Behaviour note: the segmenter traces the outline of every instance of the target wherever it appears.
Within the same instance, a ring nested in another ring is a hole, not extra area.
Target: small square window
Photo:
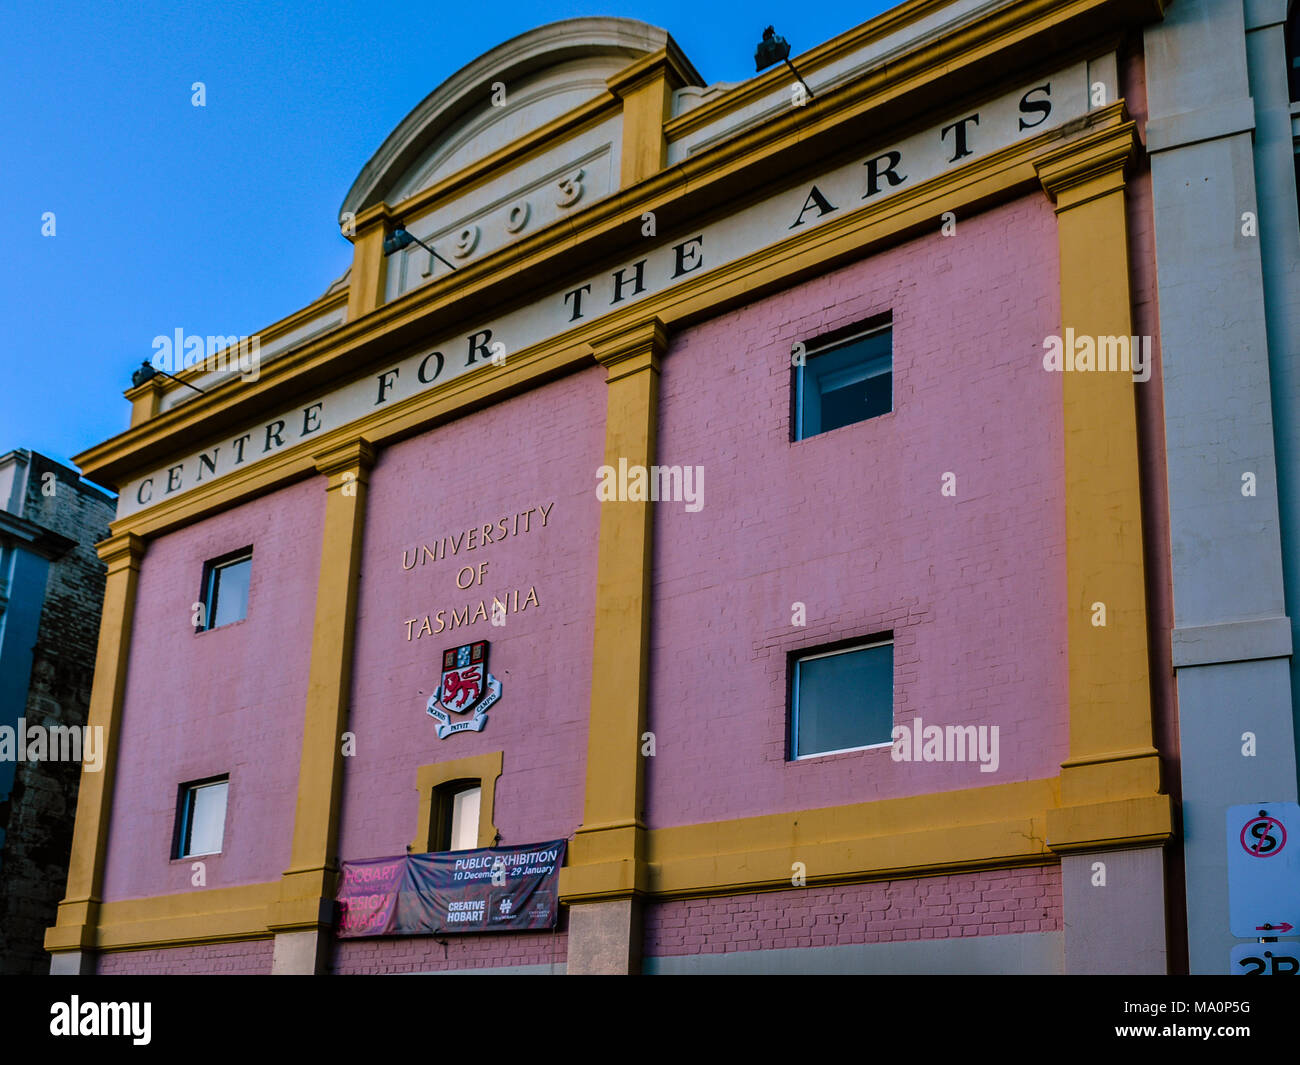
[[[889,323],[866,328],[857,328],[847,336],[840,333],[812,343],[802,363],[794,368],[794,440],[801,440],[892,411],[892,328]]]
[[[837,650],[816,652],[796,658],[792,666],[790,721],[790,752],[793,760],[892,743],[893,715],[893,640],[886,639]]]
[[[251,572],[252,547],[206,562],[204,569],[200,599],[203,610],[196,631],[205,631],[244,619],[247,613]]]
[[[173,858],[183,858],[220,853],[222,849],[228,790],[228,777],[223,776],[182,785],[179,796]]]
[[[434,851],[454,851],[476,849],[478,845],[481,798],[481,781],[456,781],[438,788],[438,822],[434,844]]]

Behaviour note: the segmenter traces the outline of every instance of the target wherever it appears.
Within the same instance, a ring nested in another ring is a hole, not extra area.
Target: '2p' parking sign
[[[1230,974],[1235,975],[1300,975],[1300,947],[1293,942],[1282,941],[1275,943],[1238,944],[1232,949],[1230,957]]]

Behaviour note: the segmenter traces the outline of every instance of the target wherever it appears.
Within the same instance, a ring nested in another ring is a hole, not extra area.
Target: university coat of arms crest
[[[438,722],[437,735],[441,739],[458,732],[482,730],[487,722],[486,710],[501,697],[501,683],[488,672],[489,642],[484,640],[445,650],[442,655],[440,685],[428,701],[427,712]],[[472,714],[471,718],[455,721],[451,715]]]

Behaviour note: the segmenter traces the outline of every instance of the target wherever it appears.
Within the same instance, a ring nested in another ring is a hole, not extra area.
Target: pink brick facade
[[[419,800],[415,777],[421,765],[501,750],[504,760],[495,795],[496,824],[504,845],[570,837],[582,818],[595,568],[592,552],[599,518],[593,475],[603,450],[604,374],[593,368],[384,451],[371,476],[350,722],[358,753],[347,762],[339,851],[344,861],[403,853],[415,834]],[[441,651],[477,639],[491,640],[489,666],[504,691],[484,730],[438,739],[424,703],[439,680]],[[427,941],[382,940],[338,945],[338,971],[386,971],[449,967],[441,948]],[[548,935],[531,948],[512,936],[473,937],[450,954],[472,965],[532,964],[564,958],[563,940]],[[407,620],[476,604],[497,594],[508,606],[502,627],[489,618],[422,636],[408,638]],[[507,516],[507,538],[466,548],[432,562],[418,546],[489,523]],[[457,589],[459,567],[486,564],[483,584]],[[475,478],[462,483],[455,474],[473,453]],[[514,612],[514,591],[524,602],[535,587],[538,603]]]
[[[207,889],[266,882],[282,874],[289,861],[311,635],[311,611],[319,570],[323,499],[317,483],[305,482],[153,541],[142,563],[128,674],[118,776],[113,803],[104,889],[105,902],[196,890],[191,860],[169,860],[179,784],[221,774],[231,775],[223,853],[202,858]],[[204,561],[254,545],[247,618],[200,634],[193,630],[193,605],[199,596]]]
[[[349,306],[340,335],[356,338],[357,363],[311,364],[303,349],[285,347],[281,367],[303,358],[303,397],[340,398],[320,452],[292,454],[235,504],[188,485],[201,504],[153,525],[140,566],[109,815],[100,930],[152,944],[173,931],[253,938],[187,947],[110,951],[97,958],[99,974],[333,972],[344,976],[523,969],[529,972],[686,971],[685,959],[748,954],[742,964],[761,971],[765,951],[827,958],[828,973],[860,971],[827,947],[869,952],[888,966],[948,949],[978,973],[1068,971],[1069,891],[1100,835],[1063,841],[1052,830],[1090,831],[1102,802],[1064,800],[1063,763],[1135,759],[1137,750],[1071,734],[1070,595],[1088,553],[1068,554],[1065,411],[1098,411],[1042,366],[1045,338],[1062,333],[1062,286],[1077,300],[1079,279],[1061,262],[1056,186],[1033,175],[1061,147],[1053,124],[979,158],[965,177],[927,166],[921,151],[907,156],[920,180],[898,192],[897,215],[876,199],[792,236],[779,218],[756,251],[734,260],[709,260],[754,221],[745,204],[698,201],[702,271],[669,287],[664,275],[623,303],[629,266],[616,267],[613,302],[588,284],[585,321],[574,298],[559,333],[544,300],[624,253],[612,231],[545,281],[551,289],[469,295],[421,320],[417,284],[388,301],[403,306]],[[567,840],[555,932],[338,938],[328,923],[336,864],[421,850],[422,771],[469,759],[501,760],[491,822],[502,846]],[[790,748],[792,660],[807,652],[888,637],[893,647],[892,722],[995,732],[992,765],[970,753],[961,760],[895,760],[889,744],[794,760]],[[1160,367],[1135,388],[1154,741],[1172,781],[1178,773]],[[888,318],[893,408],[888,413],[793,441],[793,346]],[[662,500],[650,508],[651,548],[619,526],[597,494],[609,436],[638,449],[655,418],[648,462],[702,470],[702,507]],[[502,684],[484,729],[439,738],[426,704],[439,685],[443,652],[478,640],[490,641],[489,672]],[[500,371],[412,382],[413,352],[481,314],[504,335],[524,337],[522,358]],[[226,772],[231,776],[222,852],[201,859],[204,884],[194,885],[194,861],[168,859],[180,784]],[[1134,332],[1157,333],[1151,178],[1139,152],[1125,173]],[[252,583],[245,620],[196,634],[190,619],[205,561],[252,545]],[[1179,888],[1183,871],[1163,862],[1157,830],[1133,838],[1153,858],[1127,888],[1132,899]],[[112,903],[274,884],[264,895],[233,893],[175,919]],[[922,180],[981,206],[922,230]],[[1116,107],[1073,118],[1059,140],[1115,139],[1126,120]],[[593,664],[593,646],[633,645],[648,625],[648,666]],[[1145,117],[1142,58],[1120,52],[1120,89]],[[792,886],[784,869],[803,844],[837,865],[804,870],[814,887]],[[317,602],[347,603],[355,579],[355,626],[331,618],[313,634]],[[811,163],[772,167],[777,192],[801,195]],[[796,266],[766,274],[754,265],[781,240]],[[332,484],[358,470],[365,486],[357,512]],[[655,748],[637,762],[627,742],[644,727]],[[373,277],[345,287],[360,301]]]
[[[749,951],[892,943],[996,935],[1061,931],[1062,909],[1059,865],[1023,869],[997,870],[834,887],[812,887],[700,899],[674,900],[650,906],[646,915],[645,954],[649,958]]]
[[[1037,368],[1037,349],[1058,318],[1054,225],[1050,205],[1034,195],[963,221],[956,238],[926,237],[743,307],[676,336],[663,362],[659,462],[705,467],[705,508],[696,514],[669,503],[657,507],[650,722],[658,747],[648,766],[648,824],[668,826],[1047,777],[1065,754],[1059,381]],[[419,766],[502,750],[494,816],[504,844],[571,837],[582,819],[597,527],[596,470],[603,460],[604,372],[595,367],[381,451],[369,483],[349,724],[356,750],[345,762],[339,855],[345,860],[403,853],[417,826]],[[138,655],[179,618],[182,637],[202,560],[251,541],[255,560],[248,620],[196,638],[185,688],[217,708],[230,700],[218,680],[222,644],[284,631],[261,675],[281,678],[273,693],[283,754],[257,770],[284,784],[279,805],[254,815],[243,805],[237,727],[223,745],[191,748],[173,723],[180,765],[156,762],[165,779],[128,779],[115,809],[136,836],[169,834],[176,783],[234,767],[225,854],[207,860],[210,888],[277,878],[287,863],[309,629],[279,612],[296,587],[310,603],[321,509],[319,485],[306,483],[156,542],[143,564]],[[1059,929],[1059,872],[979,875],[959,890],[950,877],[649,906],[646,956],[689,954],[700,938],[684,931],[716,916],[726,927],[706,952]],[[1001,726],[999,772],[981,775],[976,764],[894,763],[885,748],[796,763],[786,760],[787,652],[891,629],[895,633],[896,720]],[[892,313],[895,411],[797,444],[789,442],[789,346],[887,310]],[[450,937],[447,949],[424,937],[337,942],[333,966],[338,973],[414,972],[566,963],[563,934]],[[424,707],[444,648],[483,637],[492,641],[492,667],[505,691],[485,730],[438,741]],[[495,627],[486,619],[420,637],[408,621],[532,587],[540,601]],[[433,561],[420,555],[423,544],[533,509],[529,532]],[[125,847],[110,850],[110,897],[139,897],[165,867],[173,892],[187,888],[189,862],[134,866]],[[166,698],[180,699],[181,673],[146,696],[135,688],[125,752],[164,724]],[[177,952],[107,954],[102,971],[172,971]],[[199,953],[185,963],[212,971],[257,960]],[[1024,887],[1035,884],[1033,907],[983,895]],[[457,589],[458,569],[487,562],[483,583]],[[455,472],[473,452],[477,479],[462,487]],[[957,472],[958,498],[940,495],[940,476]],[[807,628],[789,625],[793,602],[807,604]],[[1019,486],[1008,508],[1003,487]]]
[[[658,746],[648,776],[648,820],[658,827],[1051,777],[1066,754],[1066,686],[1060,378],[1041,369],[1042,338],[1059,330],[1056,230],[1051,204],[1035,195],[959,222],[955,236],[929,235],[698,326],[674,339],[663,369],[660,462],[704,466],[706,506],[697,514],[669,504],[656,508],[654,633],[651,720]],[[887,747],[795,763],[786,759],[787,652],[888,630],[895,634],[895,721],[1000,727],[1000,765],[986,774],[974,763],[895,763]],[[799,442],[790,443],[790,352],[792,344],[888,311],[893,319],[894,412]],[[956,473],[956,498],[940,494],[944,472]],[[807,627],[790,624],[795,603],[806,604]]]
[[[113,952],[100,955],[96,971],[100,975],[124,975],[143,974],[166,975],[267,975],[272,971],[273,939],[262,939],[159,949]]]
[[[402,853],[415,834],[417,810],[416,771],[422,765],[503,750],[503,770],[496,793],[497,826],[506,845],[567,837],[581,820],[595,579],[594,557],[587,548],[595,539],[599,506],[592,489],[603,442],[603,374],[594,368],[384,451],[371,476],[349,728],[356,735],[356,755],[347,761],[340,844],[344,860]],[[442,650],[479,639],[491,641],[489,669],[502,683],[503,694],[484,730],[438,739],[424,704],[439,681]],[[501,627],[487,619],[407,640],[407,620],[465,606],[517,591],[522,602],[533,587],[539,603],[514,613],[512,596]],[[510,516],[532,509],[534,513],[507,539],[432,561],[414,562],[418,545]],[[487,563],[483,585],[457,590],[458,569]],[[475,478],[461,482],[456,473],[473,453]],[[403,551],[414,566],[403,570]]]
[[[567,935],[561,928],[553,932],[493,935],[447,936],[445,947],[430,937],[406,937],[398,939],[361,939],[342,941],[337,945],[334,957],[334,973],[341,975],[370,975],[469,971],[481,969],[529,967],[534,971],[544,973],[563,973],[566,959]]]

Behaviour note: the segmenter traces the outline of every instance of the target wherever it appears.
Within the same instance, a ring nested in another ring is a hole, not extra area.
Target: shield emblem
[[[443,651],[441,680],[437,696],[437,704],[448,711],[464,714],[475,710],[489,694],[488,659],[488,641],[480,641]]]

